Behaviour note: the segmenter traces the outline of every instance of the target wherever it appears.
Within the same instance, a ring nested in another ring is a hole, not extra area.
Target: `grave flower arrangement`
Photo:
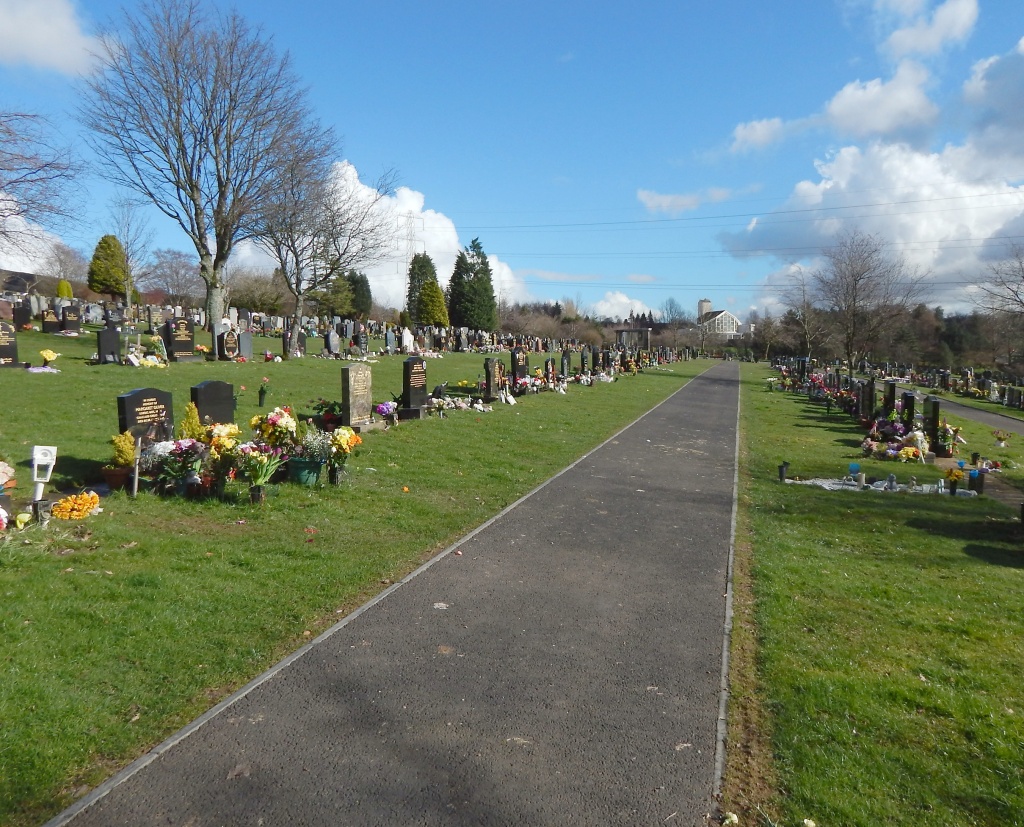
[[[330,452],[328,460],[330,464],[338,466],[343,465],[355,447],[362,444],[362,439],[351,427],[341,426],[329,435],[330,439]]]
[[[294,442],[297,426],[297,422],[292,414],[290,407],[284,406],[275,408],[266,415],[255,415],[250,421],[250,426],[256,434],[257,440],[271,446],[291,446]]]
[[[99,496],[94,492],[88,491],[80,494],[72,495],[62,498],[52,505],[52,516],[57,519],[68,520],[81,520],[99,511]]]
[[[45,349],[39,352],[43,360],[44,367],[48,366],[60,356],[61,354],[55,352],[51,349]]]
[[[219,487],[229,479],[233,479],[238,459],[238,449],[240,442],[240,431],[237,425],[232,423],[207,425],[202,440],[208,447],[208,464],[209,470],[215,484]]]
[[[964,478],[964,473],[961,469],[954,467],[945,470],[945,479],[950,482],[961,482]]]
[[[374,410],[379,415],[383,417],[393,416],[397,409],[397,404],[391,401],[386,401],[377,405]]]
[[[1000,429],[992,430],[992,435],[998,444],[1003,445],[1009,441],[1012,436],[1011,432],[1004,431]]]
[[[322,397],[317,400],[312,402],[314,412],[325,429],[330,429],[341,423],[342,411],[342,403],[337,401],[329,401]]]
[[[161,466],[162,475],[175,480],[197,479],[209,454],[209,446],[196,439],[190,438],[183,438],[173,442],[171,448],[164,456]]]
[[[238,467],[245,475],[249,481],[250,486],[259,487],[266,485],[274,474],[288,458],[281,448],[255,442],[242,443],[238,448]]]
[[[0,492],[4,489],[15,487],[15,471],[13,467],[4,460],[0,460]]]
[[[311,422],[304,422],[297,425],[296,438],[291,447],[290,455],[322,464],[327,463],[331,455],[331,434],[318,428]]]

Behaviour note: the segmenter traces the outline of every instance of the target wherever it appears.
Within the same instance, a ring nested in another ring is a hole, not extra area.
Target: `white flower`
[[[725,825],[734,825],[739,824],[739,820],[736,814],[732,812],[726,812],[723,819],[722,824]]]
[[[812,820],[808,818],[803,820],[802,823],[803,827],[817,827],[816,823]]]

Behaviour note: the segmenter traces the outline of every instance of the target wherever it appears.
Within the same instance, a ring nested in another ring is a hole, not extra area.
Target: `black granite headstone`
[[[22,306],[14,306],[12,309],[13,321],[14,327],[19,330],[25,329],[31,327],[32,323],[32,312],[30,307]]]
[[[120,364],[122,360],[122,350],[121,337],[117,329],[105,328],[97,331],[97,355],[99,364]]]
[[[62,331],[69,333],[78,333],[81,329],[81,314],[78,305],[63,306],[62,311],[61,327]]]
[[[528,355],[525,349],[521,347],[517,347],[512,352],[512,376],[514,383],[520,379],[528,377],[529,369],[529,362]]]
[[[501,359],[497,358],[486,358],[484,361],[484,382],[485,386],[484,390],[485,398],[490,401],[498,398],[500,392],[504,385],[505,377],[505,368]]]
[[[218,339],[217,351],[219,360],[224,361],[235,361],[239,354],[239,334],[230,329],[219,334]]]
[[[417,419],[423,417],[423,410],[428,398],[426,372],[426,361],[418,357],[410,357],[403,362],[403,388],[399,413],[399,419]]]
[[[173,416],[172,397],[169,392],[153,388],[141,388],[117,396],[118,420],[118,432],[130,431],[136,436],[144,436],[152,427],[154,437],[158,439],[170,439],[173,432]]]
[[[205,425],[210,424],[224,424],[234,422],[235,406],[234,386],[226,382],[215,380],[207,380],[191,387],[190,391],[191,401],[197,406],[200,422]]]
[[[18,360],[18,355],[15,326],[7,321],[0,321],[0,367],[24,367]]]
[[[561,375],[568,377],[571,373],[571,351],[567,350],[562,351],[561,364]]]
[[[61,332],[61,323],[55,311],[51,308],[45,308],[42,313],[42,332],[52,334]]]
[[[194,361],[201,361],[202,357],[195,353],[194,322],[188,318],[176,318],[165,323],[163,336],[169,361],[173,362]]]

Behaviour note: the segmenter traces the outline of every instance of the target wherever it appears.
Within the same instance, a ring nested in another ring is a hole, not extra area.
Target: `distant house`
[[[738,318],[726,310],[711,310],[699,315],[698,324],[707,335],[718,335],[728,339],[737,338],[741,335],[740,330],[742,326]]]

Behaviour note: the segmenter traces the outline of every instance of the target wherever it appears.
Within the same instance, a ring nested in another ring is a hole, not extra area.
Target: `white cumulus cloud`
[[[890,54],[897,58],[913,55],[932,55],[941,52],[947,44],[964,41],[971,34],[978,17],[978,0],[946,0],[935,9],[930,18],[919,9],[913,9],[914,4],[903,4],[916,17],[910,25],[893,32],[886,41],[886,48]]]
[[[741,152],[753,149],[759,149],[776,142],[784,138],[785,128],[782,118],[775,118],[756,120],[740,124],[735,127],[733,133],[733,141],[729,151],[736,152]]]
[[[890,135],[920,128],[933,122],[940,110],[928,97],[922,88],[929,78],[928,70],[916,63],[905,60],[898,68],[894,77],[888,82],[876,79],[867,82],[855,81],[848,84],[833,97],[826,107],[826,114],[833,127],[844,134],[859,137],[875,135]]]
[[[94,48],[94,39],[83,31],[71,0],[0,0],[0,62],[10,65],[24,64],[69,74],[87,71],[90,61],[90,53]]]
[[[601,300],[597,301],[593,306],[593,314],[598,318],[605,318],[620,319],[629,317],[631,311],[637,314],[650,312],[652,309],[643,302],[637,299],[632,299],[620,291],[608,291]]]

